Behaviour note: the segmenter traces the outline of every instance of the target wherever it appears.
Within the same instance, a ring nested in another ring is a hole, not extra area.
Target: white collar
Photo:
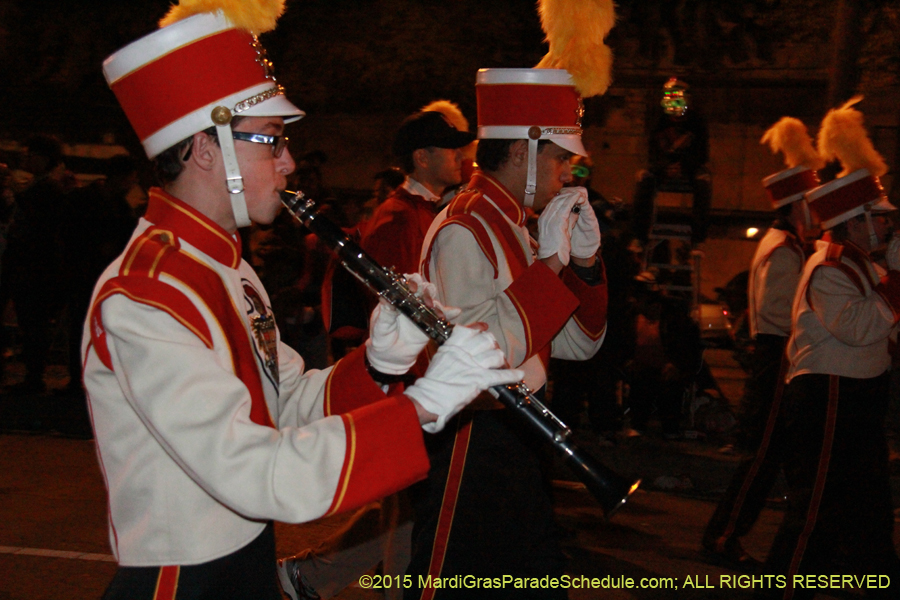
[[[426,201],[433,202],[437,202],[441,200],[441,197],[434,194],[422,184],[411,177],[408,176],[402,185],[409,193],[423,197]]]

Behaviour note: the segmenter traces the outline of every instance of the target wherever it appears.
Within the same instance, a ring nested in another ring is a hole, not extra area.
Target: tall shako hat
[[[824,166],[824,162],[814,148],[806,127],[800,120],[792,117],[783,117],[767,130],[761,139],[761,143],[769,145],[773,153],[781,152],[788,168],[766,177],[762,181],[774,208],[779,208],[802,199],[805,192],[820,184],[816,171]]]
[[[803,199],[805,193],[811,189],[819,185],[819,179],[816,171],[803,165],[787,169],[766,177],[762,181],[774,208],[779,208]]]
[[[237,227],[250,225],[243,193],[243,184],[235,155],[230,122],[234,116],[283,116],[286,123],[299,119],[305,114],[289,101],[273,76],[272,65],[256,35],[273,29],[278,16],[283,12],[283,0],[183,0],[160,22],[161,28],[121,49],[104,61],[103,68],[106,79],[151,159],[172,146],[205,129],[216,127],[226,169],[227,182]]]
[[[525,196],[525,206],[532,206],[536,187],[536,160],[539,140],[546,139],[575,154],[587,155],[581,140],[581,117],[583,113],[581,98],[576,90],[570,74],[561,69],[480,69],[476,78],[476,90],[478,121],[478,139],[528,139],[528,166]]]
[[[528,167],[524,202],[526,206],[532,206],[536,189],[538,140],[549,140],[577,155],[587,155],[581,140],[582,131],[581,120],[584,112],[581,98],[604,93],[609,85],[613,53],[602,41],[615,23],[613,0],[540,0],[539,5],[542,26],[547,36],[549,51],[536,68],[500,69],[480,69],[476,77],[476,87],[479,139],[528,139]]]
[[[806,196],[811,211],[818,219],[823,229],[828,229],[869,211],[886,211],[895,210],[894,206],[888,202],[879,178],[873,175],[866,169],[859,169],[846,176],[831,181],[808,192]]]
[[[861,214],[865,214],[873,249],[879,243],[871,221],[871,212],[885,212],[897,209],[887,199],[879,179],[887,170],[887,166],[872,144],[863,125],[863,114],[852,107],[863,98],[855,97],[839,108],[830,110],[824,119],[818,137],[819,152],[825,160],[839,159],[844,169],[836,179],[812,190],[806,194],[810,209],[819,219],[823,229],[829,229]]]
[[[583,113],[582,100],[569,73],[562,69],[539,69],[520,68],[516,69],[480,69],[476,78],[476,90],[479,139],[548,139],[577,155],[587,155],[581,140],[582,131],[581,120]]]

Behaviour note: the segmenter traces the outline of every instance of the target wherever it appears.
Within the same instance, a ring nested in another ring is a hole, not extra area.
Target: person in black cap
[[[393,266],[398,273],[414,273],[419,271],[419,257],[426,232],[437,213],[441,197],[446,188],[460,184],[461,180],[463,154],[461,150],[475,139],[475,134],[458,130],[442,113],[435,111],[420,111],[405,119],[398,130],[393,150],[408,178],[375,211],[361,241],[361,246],[377,261],[386,266]]]

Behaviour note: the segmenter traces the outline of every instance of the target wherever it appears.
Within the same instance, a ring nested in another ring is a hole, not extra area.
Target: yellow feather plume
[[[448,100],[438,100],[422,107],[421,111],[433,111],[442,113],[454,126],[458,131],[469,131],[469,125],[467,120],[459,108],[458,105]]]
[[[783,117],[767,130],[759,143],[768,144],[773,153],[783,152],[786,167],[792,168],[802,165],[814,170],[820,170],[824,165],[824,161],[813,146],[811,138],[808,133],[806,126],[798,119],[791,117]]]
[[[562,68],[570,72],[582,97],[588,97],[605,93],[611,83],[613,56],[612,51],[603,41],[615,24],[614,4],[612,0],[540,0],[538,9],[549,50],[536,68]]]
[[[875,149],[865,129],[863,114],[852,106],[862,100],[862,96],[856,96],[839,108],[830,110],[823,120],[818,137],[818,151],[825,160],[839,160],[845,169],[837,177],[843,177],[857,170],[865,168],[874,175],[880,176],[887,172],[888,168],[883,158]]]
[[[284,0],[181,0],[179,4],[173,5],[167,14],[158,22],[161,28],[194,15],[204,13],[222,12],[237,28],[242,29],[256,35],[275,29],[277,20],[284,11]]]

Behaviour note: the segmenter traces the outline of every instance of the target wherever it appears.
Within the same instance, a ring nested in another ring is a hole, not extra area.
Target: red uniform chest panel
[[[198,336],[211,349],[213,344],[209,328],[199,310],[187,296],[169,284],[159,281],[159,277],[163,273],[195,291],[215,317],[228,342],[235,375],[244,382],[251,396],[250,418],[254,423],[275,427],[267,406],[253,345],[243,319],[219,275],[208,266],[181,251],[176,238],[168,231],[150,228],[130,246],[118,277],[111,279],[102,289],[91,310],[91,329],[95,350],[106,367],[113,369],[106,342],[100,307],[105,299],[117,293],[124,294],[133,300],[165,311]]]

